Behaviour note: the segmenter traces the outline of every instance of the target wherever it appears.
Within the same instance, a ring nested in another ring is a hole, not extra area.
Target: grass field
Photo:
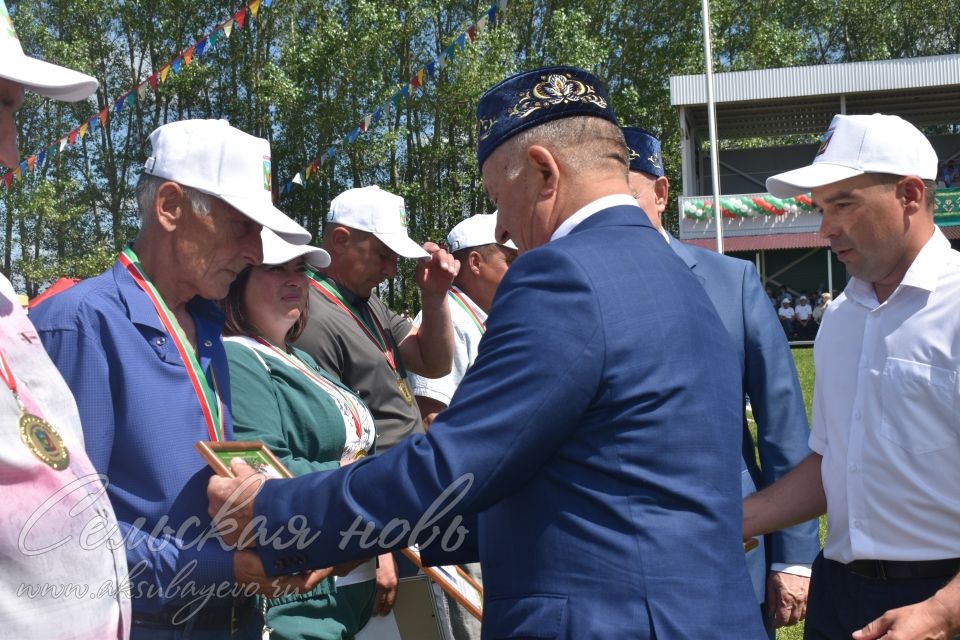
[[[813,353],[812,349],[794,349],[793,354],[804,398],[808,419],[811,415],[812,397],[814,381]],[[802,640],[803,634],[803,622],[795,626],[778,630],[777,640]],[[825,522],[821,517],[820,530],[821,546],[825,535]]]

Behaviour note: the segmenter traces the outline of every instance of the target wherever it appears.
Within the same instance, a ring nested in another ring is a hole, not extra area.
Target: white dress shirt
[[[960,318],[960,253],[954,250],[938,228],[904,275],[902,283],[884,303],[878,303],[872,284],[853,278],[841,296],[827,308],[815,345],[816,380],[810,448],[823,455],[822,477],[828,505],[828,536],[824,551],[825,557],[845,563],[857,559],[928,560],[960,557]]]
[[[605,196],[591,202],[573,214],[562,223],[558,227],[551,236],[550,241],[557,240],[567,235],[577,226],[588,218],[604,209],[616,206],[631,206],[641,209],[636,201],[632,196],[625,194],[615,194],[613,195]]]

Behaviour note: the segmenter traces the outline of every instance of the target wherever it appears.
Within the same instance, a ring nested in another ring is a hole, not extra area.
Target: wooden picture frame
[[[415,565],[467,610],[472,615],[478,620],[482,620],[483,598],[483,588],[470,576],[458,566],[454,565],[431,567],[423,566],[418,547],[406,547],[401,552]]]
[[[235,477],[230,468],[230,461],[234,458],[240,457],[258,472],[263,474],[270,478],[292,478],[293,474],[282,464],[263,442],[257,441],[197,441],[194,446],[218,475],[231,478]]]

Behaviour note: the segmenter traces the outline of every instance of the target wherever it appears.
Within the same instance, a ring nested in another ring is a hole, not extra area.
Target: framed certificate
[[[274,455],[265,444],[259,441],[198,441],[194,446],[218,475],[231,478],[235,476],[229,467],[232,459],[239,458],[252,467],[256,472],[264,474],[269,478],[292,478],[293,476]]]
[[[483,589],[476,581],[459,567],[455,565],[432,567],[423,566],[418,547],[406,547],[402,551],[404,555],[478,620],[482,620],[483,598]]]

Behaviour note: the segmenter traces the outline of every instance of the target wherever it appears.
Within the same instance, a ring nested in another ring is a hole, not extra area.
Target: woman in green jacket
[[[373,452],[376,433],[372,416],[360,398],[319,368],[308,354],[291,346],[306,324],[307,285],[305,271],[308,264],[321,268],[329,265],[329,255],[320,248],[290,245],[266,229],[262,231],[264,264],[246,269],[237,277],[223,303],[226,319],[224,331],[230,374],[232,413],[237,440],[262,440],[294,475],[338,468]],[[339,640],[352,638],[370,619],[375,591],[375,558],[361,564],[346,576],[326,579],[310,592],[266,600],[265,621],[273,640]]]

